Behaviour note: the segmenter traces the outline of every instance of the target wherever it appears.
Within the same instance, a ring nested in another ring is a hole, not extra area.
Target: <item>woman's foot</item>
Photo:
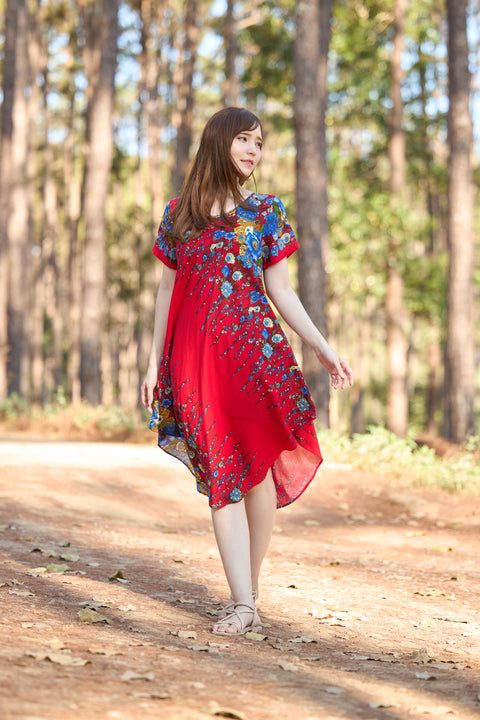
[[[228,615],[232,613],[235,604],[231,595],[228,602],[222,607],[218,613],[218,619],[223,620]],[[259,594],[258,588],[252,591],[253,603],[255,604],[258,598]]]
[[[241,602],[233,603],[233,608],[231,612],[224,617],[221,622],[217,622],[212,629],[212,633],[218,635],[239,636],[251,631],[261,630],[261,622],[254,603],[252,604]]]

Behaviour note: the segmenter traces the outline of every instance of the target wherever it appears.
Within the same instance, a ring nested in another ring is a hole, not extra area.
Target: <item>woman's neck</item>
[[[233,197],[234,196],[228,196],[225,202],[224,212],[226,213],[230,212],[235,209],[237,205]],[[215,200],[212,206],[211,211],[211,216],[217,216],[221,214],[221,208],[219,200]],[[243,199],[247,199],[251,193],[246,189],[239,185],[239,191],[243,198]]]

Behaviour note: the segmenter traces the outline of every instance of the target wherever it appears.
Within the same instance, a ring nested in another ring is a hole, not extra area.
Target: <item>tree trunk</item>
[[[401,238],[393,236],[389,239],[386,298],[387,356],[388,377],[387,382],[387,428],[403,438],[406,434],[408,421],[408,401],[406,381],[407,377],[407,344],[405,333],[404,281],[399,268],[401,256]],[[394,11],[394,35],[392,59],[392,109],[389,144],[388,148],[390,164],[390,188],[392,204],[401,199],[405,183],[405,139],[403,127],[403,105],[401,93],[404,73],[401,65],[404,45],[403,27],[408,0],[395,0]]]
[[[185,12],[185,34],[183,54],[183,64],[180,84],[177,89],[177,106],[176,110],[177,120],[176,124],[177,130],[175,161],[172,176],[172,189],[174,195],[178,195],[181,191],[188,168],[190,157],[190,148],[192,140],[193,114],[193,80],[196,58],[198,34],[197,19],[198,5],[197,0],[187,0]]]
[[[101,403],[102,398],[101,361],[102,335],[104,327],[105,294],[106,286],[106,217],[105,212],[108,189],[109,172],[111,167],[113,138],[112,131],[112,118],[118,30],[118,0],[103,0],[100,18],[92,17],[91,30],[88,38],[91,66],[90,82],[96,78],[96,84],[91,87],[87,117],[87,156],[84,181],[84,197],[85,238],[83,264],[83,296],[80,335],[81,357],[81,396],[93,404]],[[96,69],[96,52],[100,54],[97,76]]]
[[[469,52],[466,25],[467,0],[447,0],[448,29],[449,89],[448,137],[449,149],[448,222],[447,234],[449,259],[448,270],[448,301],[445,388],[444,434],[447,440],[462,444],[474,431],[474,384],[475,360],[473,306],[473,194],[471,160],[473,133],[469,106],[470,94],[469,90],[470,82],[468,59]]]
[[[297,229],[301,247],[298,263],[299,294],[304,306],[314,322],[323,334],[327,335],[325,306],[326,300],[325,257],[327,245],[328,226],[327,213],[327,177],[325,119],[327,100],[327,66],[332,0],[301,0],[296,7],[295,72],[295,99],[294,103],[296,148],[296,183]],[[303,371],[317,408],[317,415],[322,425],[329,427],[329,376],[321,371],[317,358],[311,349],[304,346],[303,355]]]
[[[224,26],[225,66],[224,97],[223,102],[224,106],[238,106],[238,101],[239,89],[238,78],[236,68],[236,63],[238,51],[234,9],[235,4],[234,0],[227,0],[227,6],[224,21]]]
[[[8,300],[8,234],[7,229],[9,220],[11,203],[12,153],[13,131],[13,112],[15,88],[17,17],[17,7],[18,3],[14,0],[7,0],[5,13],[3,70],[2,89],[3,99],[1,111],[0,178],[0,398],[5,398],[8,392],[7,373],[8,339],[8,318],[7,314]]]
[[[28,105],[31,87],[28,63],[28,18],[25,0],[17,0],[17,20],[15,70],[15,85],[13,111],[12,153],[10,211],[7,227],[9,251],[8,322],[8,336],[9,350],[7,368],[9,393],[16,392],[23,396],[29,394],[30,339],[28,333],[30,277],[31,267],[27,244],[30,232],[30,196],[28,184],[28,165],[31,135],[29,125],[29,109]]]

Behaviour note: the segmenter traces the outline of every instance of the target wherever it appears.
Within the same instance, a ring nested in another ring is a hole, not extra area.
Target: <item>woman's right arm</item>
[[[164,265],[156,300],[153,338],[147,371],[141,387],[141,399],[144,406],[149,412],[152,412],[154,390],[157,384],[159,369],[164,347],[168,317],[170,305],[176,274],[176,270]]]

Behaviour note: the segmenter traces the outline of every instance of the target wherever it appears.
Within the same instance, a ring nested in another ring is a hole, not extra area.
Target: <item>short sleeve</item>
[[[172,212],[177,202],[176,200],[172,200],[167,205],[161,222],[158,231],[154,245],[152,249],[153,254],[163,262],[167,266],[176,270],[177,266],[176,247],[174,239],[171,232],[173,223]]]
[[[263,268],[265,269],[270,266],[289,256],[299,249],[299,245],[291,226],[288,222],[284,206],[278,198],[273,196],[269,199],[268,208],[265,212],[265,221],[262,233],[262,241]]]

